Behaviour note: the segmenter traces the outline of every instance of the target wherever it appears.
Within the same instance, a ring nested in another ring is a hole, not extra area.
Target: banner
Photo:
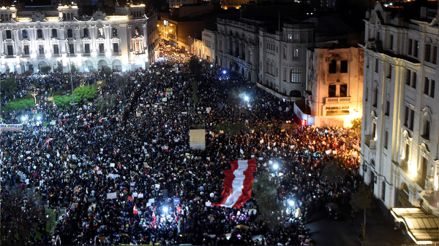
[[[191,149],[200,150],[205,150],[206,144],[206,142],[205,137],[206,133],[205,129],[190,129],[189,134],[190,147]]]

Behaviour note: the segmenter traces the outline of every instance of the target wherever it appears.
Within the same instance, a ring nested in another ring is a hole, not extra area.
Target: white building
[[[439,88],[436,84],[439,79],[439,59],[438,55],[439,39],[439,6],[437,10],[435,19],[429,18],[427,14],[435,11],[435,6],[419,8],[420,16],[412,17],[408,21],[398,13],[404,13],[397,7],[385,8],[378,2],[374,9],[367,14],[365,22],[364,67],[364,83],[362,137],[361,145],[362,165],[360,172],[364,178],[365,183],[370,184],[374,194],[389,209],[396,220],[405,224],[411,238],[417,243],[427,243],[439,241],[438,219],[439,213]],[[416,208],[404,209],[411,206],[423,208],[421,210]],[[414,8],[414,5],[405,5],[409,8]]]
[[[156,19],[154,15],[146,17],[144,4],[132,4],[123,7],[117,6],[114,15],[107,15],[99,11],[95,12],[92,16],[79,16],[77,5],[73,3],[68,5],[59,5],[57,9],[40,11],[25,10],[21,11],[12,6],[0,8],[0,39],[2,43],[0,47],[0,72],[18,72],[46,70],[68,71],[72,69],[80,71],[92,71],[107,66],[115,70],[123,71],[141,67],[145,69],[154,57],[154,50],[157,38],[155,33]]]

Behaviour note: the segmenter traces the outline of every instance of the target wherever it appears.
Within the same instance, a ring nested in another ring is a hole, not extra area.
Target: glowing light
[[[288,199],[287,202],[288,206],[293,207],[295,206],[295,201],[292,199]]]
[[[36,118],[37,121],[42,121],[42,115],[37,115]]]
[[[20,121],[23,123],[27,122],[29,120],[29,116],[27,115],[23,115],[20,117]]]
[[[162,208],[162,212],[165,214],[167,214],[169,212],[169,208],[167,206],[163,206]]]
[[[278,162],[273,162],[272,166],[273,170],[277,171],[277,169],[278,171],[280,167]]]
[[[417,166],[415,161],[411,160],[409,161],[408,162],[408,175],[412,180],[416,179],[417,175]]]
[[[222,70],[222,74],[225,75],[227,74],[227,71],[226,70]]]
[[[250,101],[250,97],[248,95],[244,95],[243,98],[244,101],[248,103]]]

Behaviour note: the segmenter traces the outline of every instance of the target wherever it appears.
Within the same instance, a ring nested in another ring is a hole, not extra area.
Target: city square
[[[257,11],[258,6],[221,2],[215,30],[203,29],[198,37],[180,38],[184,18],[172,21],[172,15],[152,12],[152,3],[115,2],[113,14],[101,12],[104,5],[90,15],[80,15],[78,4],[61,2],[49,10],[32,11],[27,7],[11,5],[0,8],[3,44],[0,68],[0,119],[1,243],[5,245],[366,245],[404,245],[437,243],[439,233],[437,212],[439,169],[433,156],[437,143],[435,104],[435,79],[438,75],[436,39],[427,45],[429,54],[421,88],[427,99],[409,106],[397,106],[402,88],[416,89],[416,68],[410,67],[408,78],[400,79],[397,74],[407,74],[406,70],[390,62],[390,58],[375,59],[376,45],[372,29],[395,5],[377,3],[367,11],[366,32],[360,43],[333,42],[334,33],[348,30],[337,14],[321,14],[316,21],[306,2],[286,7],[306,11],[305,16],[317,22],[316,26],[281,20],[280,13],[273,12],[278,24],[259,23],[259,31],[243,13]],[[418,133],[413,124],[417,106],[422,107]],[[168,5],[183,14],[185,3],[170,1]],[[419,135],[419,163],[414,161],[416,141],[415,134]],[[335,26],[332,32],[324,32],[330,19]],[[439,17],[439,2],[429,11]],[[409,52],[419,52],[411,38]],[[389,172],[388,157],[396,166]],[[438,22],[435,18],[430,26],[438,30]],[[239,18],[230,12],[242,11]],[[395,125],[388,126],[390,116]]]

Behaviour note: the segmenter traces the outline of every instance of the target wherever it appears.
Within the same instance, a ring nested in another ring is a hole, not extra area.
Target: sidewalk
[[[361,224],[363,221],[363,213],[358,213],[353,221],[349,215],[345,215],[345,219],[341,221],[333,221],[327,218],[324,211],[314,215],[311,222],[305,225],[310,229],[311,235],[317,246],[323,245],[324,246],[382,246],[403,246],[414,245],[408,236],[404,235],[401,230],[394,230],[394,225],[389,215],[382,211],[377,203],[374,201],[374,206],[367,211],[367,219],[366,238],[364,241],[360,240],[361,228]]]

